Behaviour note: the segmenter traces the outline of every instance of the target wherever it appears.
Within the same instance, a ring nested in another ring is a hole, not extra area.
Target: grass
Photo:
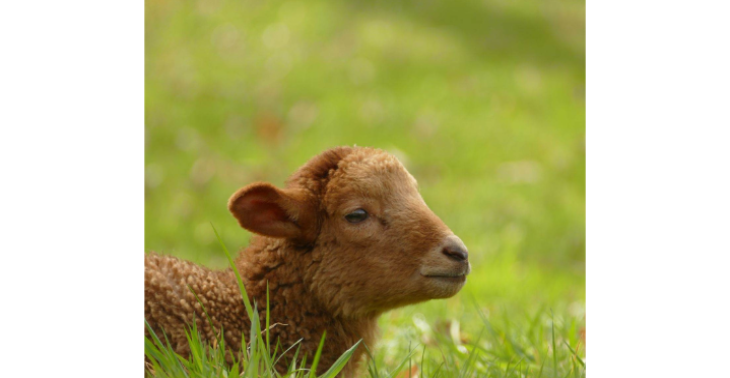
[[[463,333],[424,331],[419,335],[426,340],[424,344],[413,344],[397,355],[375,354],[368,364],[366,376],[376,378],[406,377],[409,371],[420,377],[585,377],[585,361],[575,349],[582,345],[574,323],[570,327],[554,328],[554,320],[543,313],[536,313],[532,321],[536,323],[549,319],[550,325],[533,324],[527,329],[518,327],[521,323],[495,325],[485,318],[481,332],[472,341]],[[284,351],[278,349],[271,354],[262,332],[251,332],[259,336],[242,347],[246,352],[242,358],[231,365],[225,363],[226,350],[222,337],[215,347],[201,341],[193,325],[188,337],[191,347],[191,355],[188,360],[176,355],[164,341],[164,336],[145,340],[145,354],[151,362],[149,376],[160,377],[313,377],[316,365],[306,368],[306,357],[298,359],[298,349]],[[334,377],[342,368],[356,347],[363,347],[357,344],[340,357],[337,363],[320,377]],[[273,366],[283,354],[294,355],[294,360],[286,372],[280,373]],[[261,324],[257,314],[253,313],[252,331]],[[563,345],[556,344],[555,337],[563,339]],[[326,339],[323,337],[315,362]]]
[[[361,343],[358,342],[340,356],[326,372],[319,376],[315,374],[326,338],[326,331],[323,335],[318,348],[312,359],[311,364],[307,366],[307,355],[300,360],[296,359],[299,353],[298,347],[294,352],[293,359],[286,372],[280,373],[275,369],[279,359],[291,351],[293,346],[284,351],[278,343],[272,343],[269,337],[270,322],[269,317],[269,299],[267,294],[265,323],[261,322],[257,308],[251,304],[239,272],[235,265],[231,255],[215,229],[213,229],[234,272],[248,317],[251,322],[248,342],[243,335],[240,347],[241,355],[231,353],[226,347],[223,335],[225,330],[220,331],[219,338],[212,343],[203,342],[194,321],[186,334],[190,348],[190,356],[186,359],[175,353],[165,334],[158,336],[146,322],[146,326],[150,333],[150,337],[145,337],[145,355],[148,361],[146,372],[147,376],[160,377],[274,377],[285,376],[295,378],[335,378]],[[210,325],[214,327],[201,301],[200,303]],[[233,361],[228,363],[226,357],[230,357]],[[271,345],[276,345],[272,352]]]
[[[419,182],[424,200],[469,247],[473,270],[462,292],[455,297],[390,311],[380,319],[381,340],[373,350],[373,377],[406,370],[408,363],[419,367],[422,376],[579,376],[585,373],[585,78],[585,4],[581,1],[512,2],[503,0],[471,1],[306,1],[201,0],[194,2],[146,1],[146,161],[145,248],[221,269],[229,264],[209,224],[215,223],[226,246],[245,247],[250,235],[227,213],[226,200],[237,189],[258,179],[281,185],[289,173],[322,150],[340,144],[377,146],[397,154]]]
[[[548,329],[546,311],[541,310],[521,321],[512,322],[509,316],[488,317],[475,301],[472,310],[481,319],[481,330],[477,336],[461,331],[459,320],[451,319],[433,329],[421,316],[412,318],[417,331],[400,337],[408,342],[408,348],[390,353],[373,355],[368,349],[367,375],[373,378],[414,377],[585,377],[585,363],[579,352],[585,343],[575,322],[558,328],[556,336],[555,317],[551,309]],[[150,338],[145,337],[145,354],[148,360],[146,375],[153,377],[252,377],[333,378],[341,371],[360,342],[348,350],[321,376],[315,374],[326,337],[326,332],[322,337],[317,351],[307,366],[307,355],[299,359],[299,349],[290,348],[285,350],[270,340],[268,332],[270,325],[267,296],[265,324],[261,322],[257,308],[250,302],[239,273],[230,254],[217,231],[213,229],[234,272],[251,325],[249,341],[242,337],[241,355],[234,355],[227,350],[221,330],[219,339],[211,344],[202,341],[194,322],[186,335],[192,351],[187,359],[176,354],[165,335],[157,335],[146,325],[150,331]],[[276,365],[280,358],[293,352],[291,363],[285,372],[278,372]],[[552,361],[552,372],[544,372],[545,364]],[[234,361],[227,363],[226,357],[230,354]],[[556,342],[556,337],[562,340],[561,349]],[[502,323],[493,324],[494,319]]]

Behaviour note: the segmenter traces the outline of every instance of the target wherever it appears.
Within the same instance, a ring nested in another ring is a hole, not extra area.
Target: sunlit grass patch
[[[405,327],[397,339],[386,339],[374,350],[368,350],[369,360],[360,373],[365,377],[379,378],[408,377],[408,372],[414,377],[584,377],[586,373],[584,327],[584,322],[559,320],[549,310],[542,310],[532,315],[510,319],[504,316],[488,316],[481,313],[482,323],[465,330],[456,319],[445,320],[433,326],[414,316],[414,327]],[[261,323],[255,310],[251,334],[257,337],[242,341],[241,352],[231,361],[231,353],[222,338],[211,344],[202,341],[194,325],[190,330],[188,339],[191,349],[190,357],[186,359],[174,353],[162,335],[145,339],[145,354],[149,361],[146,366],[148,377],[313,377],[317,365],[307,366],[307,359],[316,361],[327,338],[322,339],[316,356],[301,356],[296,345],[286,350],[277,347],[270,351],[264,332],[253,332]],[[319,377],[333,377],[339,372],[359,345],[355,345],[343,355],[333,367]],[[285,371],[277,370],[276,364],[286,354],[292,362]]]
[[[503,308],[492,311],[473,298],[469,304],[459,304],[463,312],[462,316],[445,316],[430,324],[423,315],[410,308],[397,314],[385,314],[384,322],[395,319],[394,329],[381,340],[375,350],[368,349],[368,363],[361,373],[372,378],[437,377],[585,377],[585,327],[584,308],[575,308],[576,304],[561,309],[557,316],[553,310],[542,307],[532,312]],[[232,257],[217,231],[213,230],[235,274],[250,323],[249,341],[243,336],[237,352],[225,344],[222,330],[212,343],[203,341],[194,322],[186,333],[190,349],[188,359],[176,354],[164,334],[158,335],[147,325],[151,338],[145,337],[146,375],[156,377],[315,377],[316,368],[326,339],[324,334],[314,356],[301,356],[297,343],[285,350],[276,341],[269,338],[270,321],[268,296],[266,302],[266,316],[262,323],[256,303],[251,303]],[[321,377],[334,377],[340,372],[358,347],[365,347],[358,342],[342,355]],[[285,371],[276,366],[280,359],[285,356],[291,361]]]

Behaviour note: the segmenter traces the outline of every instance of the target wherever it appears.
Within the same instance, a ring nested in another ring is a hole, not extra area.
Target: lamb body
[[[229,209],[243,227],[255,233],[250,245],[241,251],[235,262],[251,300],[257,302],[261,318],[265,318],[267,283],[269,292],[271,324],[281,323],[270,330],[271,341],[279,340],[285,349],[301,339],[301,353],[314,354],[324,331],[327,335],[318,371],[322,373],[345,351],[361,339],[371,349],[375,344],[378,315],[390,309],[431,299],[451,297],[461,289],[470,270],[466,247],[426,205],[417,190],[416,181],[394,157],[380,150],[354,147],[338,147],[317,155],[290,177],[284,190],[267,183],[255,183],[238,190],[229,201]],[[249,340],[249,322],[232,269],[212,270],[173,257],[150,254],[145,257],[145,318],[155,332],[164,331],[177,353],[186,356],[190,352],[184,329],[194,321],[203,338],[213,340],[222,328],[227,348],[240,348],[242,334]],[[359,347],[343,372],[343,376],[354,376],[366,348]],[[199,300],[205,308],[213,324],[211,329]]]

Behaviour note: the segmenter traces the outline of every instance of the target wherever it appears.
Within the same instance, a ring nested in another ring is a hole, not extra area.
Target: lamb
[[[227,206],[242,227],[254,233],[250,245],[241,251],[235,261],[250,299],[265,316],[267,284],[269,293],[271,322],[284,324],[270,329],[272,345],[277,338],[285,349],[301,339],[300,353],[314,354],[325,331],[326,339],[318,370],[321,375],[341,354],[360,340],[371,349],[376,341],[377,318],[384,312],[395,308],[428,300],[454,296],[464,285],[471,269],[466,246],[428,207],[418,192],[416,181],[395,157],[381,150],[361,147],[337,147],[317,155],[290,176],[283,190],[265,182],[253,183],[234,192]],[[156,334],[164,331],[177,353],[187,357],[190,351],[185,336],[186,326],[195,322],[203,338],[212,341],[222,327],[227,348],[240,348],[242,333],[248,341],[250,325],[232,269],[216,271],[172,257],[152,253],[145,256],[145,319]],[[365,349],[360,345],[340,376],[353,377],[364,358]],[[204,305],[212,322],[212,329],[200,304]]]

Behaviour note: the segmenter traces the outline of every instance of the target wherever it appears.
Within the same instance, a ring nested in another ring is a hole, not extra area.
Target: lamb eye
[[[359,223],[363,221],[368,218],[368,213],[363,209],[357,209],[350,213],[345,216],[346,220],[351,223],[356,224],[354,223]]]

